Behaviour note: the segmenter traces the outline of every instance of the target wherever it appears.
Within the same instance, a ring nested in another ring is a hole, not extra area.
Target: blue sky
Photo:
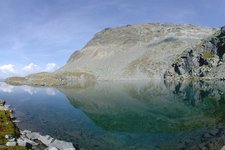
[[[193,24],[212,27],[219,27],[225,25],[225,1],[221,0],[171,0],[0,0],[0,53],[0,78],[17,75],[24,75],[30,73],[42,71],[52,71],[65,64],[70,55],[76,50],[80,49],[93,37],[95,33],[107,27],[114,27],[129,24],[149,23],[153,22],[168,23],[178,23]]]

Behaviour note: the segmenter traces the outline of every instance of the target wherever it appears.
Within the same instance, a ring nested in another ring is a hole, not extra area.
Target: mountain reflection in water
[[[23,129],[27,129],[40,132],[44,134],[49,134],[54,137],[72,142],[88,149],[152,149],[175,148],[186,148],[199,144],[203,141],[202,136],[207,133],[224,125],[225,119],[224,115],[225,111],[224,83],[189,82],[175,83],[141,81],[133,82],[124,82],[120,81],[106,82],[107,81],[88,84],[84,83],[72,88],[65,88],[61,87],[56,89],[50,88],[37,88],[26,86],[22,86],[16,87],[1,83],[0,88],[0,96],[3,98],[16,109],[16,115],[22,122],[17,125]]]

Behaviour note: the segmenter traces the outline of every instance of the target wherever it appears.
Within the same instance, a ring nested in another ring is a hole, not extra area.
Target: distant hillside
[[[82,49],[73,53],[66,64],[61,68],[53,73],[41,73],[21,78],[9,78],[5,81],[12,84],[52,85],[73,84],[71,83],[89,80],[95,81],[96,80],[133,80],[156,79],[163,79],[164,77],[175,76],[174,68],[175,60],[179,59],[187,50],[195,50],[197,45],[202,45],[203,39],[207,39],[217,34],[221,30],[213,28],[202,27],[191,25],[161,24],[144,24],[140,25],[131,25],[115,28],[107,28],[96,34],[90,42]]]

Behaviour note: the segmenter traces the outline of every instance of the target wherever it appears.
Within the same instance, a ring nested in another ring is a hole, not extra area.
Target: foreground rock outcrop
[[[222,59],[222,53],[216,51],[219,47],[223,48],[223,41],[218,33],[221,32],[219,29],[213,28],[202,27],[191,25],[161,24],[143,24],[141,25],[131,25],[115,28],[107,28],[96,34],[90,42],[82,49],[78,51],[75,51],[64,66],[53,73],[42,73],[31,75],[21,78],[10,78],[6,79],[6,82],[12,84],[46,85],[52,86],[53,85],[65,85],[81,81],[92,80],[132,80],[155,79],[162,79],[165,77],[175,76],[176,72],[173,71],[174,67],[179,69],[182,75],[185,74],[190,74],[190,67],[192,62],[192,54],[194,58],[193,61],[197,61],[201,60],[204,66],[207,63],[214,66],[217,66],[217,61]],[[200,52],[203,48],[207,49],[206,57],[210,57],[219,56],[211,61],[205,59],[205,57],[199,56],[193,51],[198,48]],[[206,72],[207,68],[199,69],[196,67],[195,71],[200,76]],[[182,61],[186,61],[186,67],[181,71]],[[182,60],[184,56],[188,60]],[[187,54],[191,56],[186,57]],[[214,39],[213,36],[217,36]]]
[[[40,133],[36,132],[32,132],[28,130],[20,131],[19,133],[19,130],[14,123],[16,118],[15,118],[13,114],[13,110],[11,109],[10,105],[5,105],[5,101],[4,100],[0,100],[0,122],[1,120],[0,129],[1,129],[0,136],[0,149],[13,149],[18,150],[16,149],[23,150],[28,149],[37,150],[41,149],[50,150],[74,150],[78,149],[79,150],[79,146],[78,145],[74,146],[73,143],[60,140],[54,138],[48,135],[41,135]]]

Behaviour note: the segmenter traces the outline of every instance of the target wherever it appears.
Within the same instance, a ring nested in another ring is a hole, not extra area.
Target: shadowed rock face
[[[80,109],[84,112],[100,127],[109,131],[117,131],[139,133],[154,133],[163,132],[186,131],[207,127],[211,127],[221,122],[225,121],[223,118],[225,102],[222,86],[224,85],[219,86],[215,83],[196,82],[176,83],[155,83],[151,82],[147,83],[142,82],[98,82],[93,86],[74,90],[72,89],[60,89],[68,98],[75,107]]]
[[[42,73],[28,76],[24,78],[10,78],[6,80],[8,83],[19,84],[51,85],[60,85],[69,84],[73,82],[77,82],[79,80],[128,80],[153,79],[163,79],[165,72],[179,55],[180,56],[185,49],[193,47],[197,45],[204,39],[218,31],[218,29],[209,28],[190,25],[162,24],[142,24],[140,25],[131,25],[115,28],[108,28],[96,34],[90,42],[82,49],[73,53],[65,65],[55,72],[50,74]]]
[[[175,61],[171,64],[170,68],[166,72],[164,77],[167,79],[181,79],[195,77],[203,77],[207,79],[220,79],[224,80],[225,78],[224,70],[225,68],[225,55],[224,57],[225,49],[225,27],[222,27],[221,29],[211,36],[205,39],[199,44],[192,48],[189,48],[184,51],[181,55],[177,57]]]

